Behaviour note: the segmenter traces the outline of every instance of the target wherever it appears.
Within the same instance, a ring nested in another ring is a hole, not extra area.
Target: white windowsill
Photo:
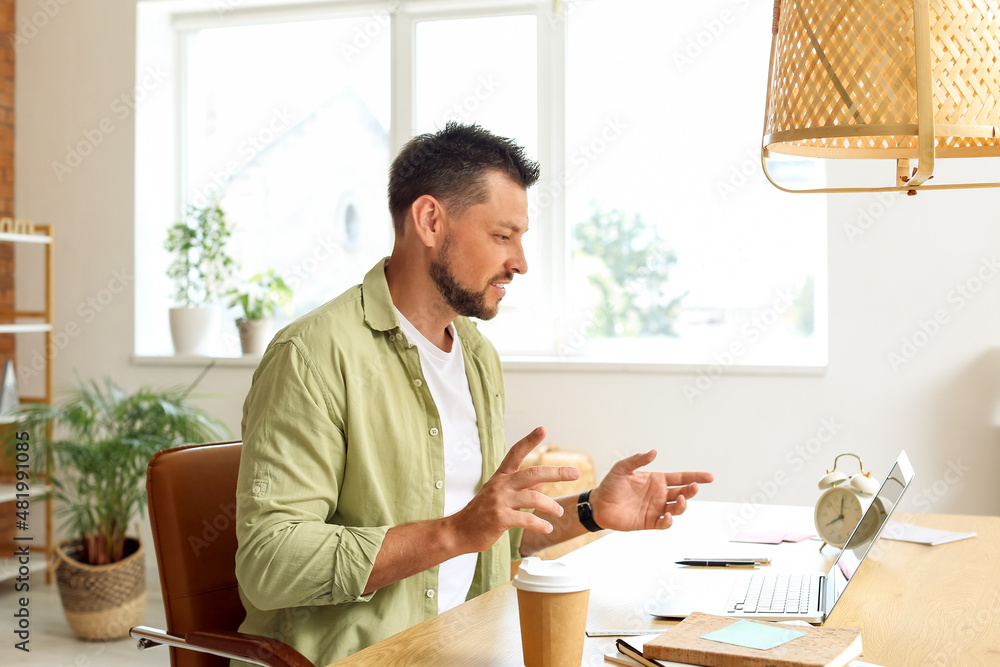
[[[501,356],[504,372],[616,373],[667,374],[701,374],[709,365],[612,361],[608,360],[587,360],[576,358],[551,357]],[[225,357],[155,355],[133,355],[130,359],[135,366],[202,367],[215,360],[217,367],[257,368],[261,356]],[[728,375],[813,376],[825,376],[826,366],[734,365],[724,366],[723,374]]]
[[[261,359],[260,355],[251,355],[240,357],[223,357],[188,355],[146,355],[132,354],[131,363],[137,366],[184,367],[203,367],[214,361],[217,367],[256,368],[259,364]]]
[[[501,360],[504,372],[570,372],[583,373],[698,374],[718,365],[644,362],[627,362],[599,359],[588,360],[577,358],[553,357],[528,357],[502,356]],[[743,365],[733,364],[722,367],[722,375],[820,376],[826,373],[826,366]]]

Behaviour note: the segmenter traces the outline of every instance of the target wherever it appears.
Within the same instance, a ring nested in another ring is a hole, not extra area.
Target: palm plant
[[[161,449],[186,443],[210,441],[228,435],[228,429],[216,418],[187,402],[191,392],[207,371],[207,367],[191,386],[161,390],[144,387],[130,394],[110,379],[81,381],[63,405],[32,404],[24,407],[18,414],[20,422],[41,435],[49,424],[68,433],[65,438],[40,437],[53,457],[55,498],[60,501],[64,525],[78,541],[74,558],[92,565],[114,563],[124,558],[127,525],[145,510],[146,496],[143,484],[147,465],[153,454]]]

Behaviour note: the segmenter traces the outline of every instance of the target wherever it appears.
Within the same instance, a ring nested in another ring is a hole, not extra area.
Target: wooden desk
[[[1000,664],[1000,517],[911,514],[894,514],[895,520],[941,529],[979,532],[977,538],[935,547],[883,540],[877,542],[826,625],[862,627],[865,660],[883,666]],[[589,630],[616,628],[660,633],[675,622],[654,619],[646,612],[659,596],[670,595],[677,586],[700,574],[680,570],[672,562],[682,557],[745,555],[772,556],[772,569],[826,569],[836,553],[831,547],[821,553],[815,541],[771,546],[727,542],[730,535],[741,530],[782,528],[812,531],[812,507],[758,506],[694,501],[669,531],[611,534],[563,558],[587,567],[594,575],[588,622]],[[522,666],[522,661],[515,590],[508,584],[334,664],[340,667],[353,665]],[[603,655],[614,648],[613,637],[586,638],[583,666],[604,666]]]

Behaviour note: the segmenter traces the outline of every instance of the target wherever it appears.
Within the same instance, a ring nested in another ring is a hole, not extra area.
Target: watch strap
[[[589,500],[592,490],[589,490],[579,495],[577,506],[578,516],[581,524],[591,532],[596,532],[603,529],[595,522],[593,514],[593,509]]]

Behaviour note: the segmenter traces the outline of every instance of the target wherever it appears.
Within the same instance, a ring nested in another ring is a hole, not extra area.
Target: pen
[[[751,561],[759,565],[771,565],[771,557],[758,557],[734,556],[732,557],[713,558],[711,557],[689,557],[681,559],[683,562],[696,561],[728,562],[745,561]]]
[[[735,560],[682,560],[675,563],[686,566],[707,567],[724,567],[747,568],[754,568],[759,564],[755,561]]]

